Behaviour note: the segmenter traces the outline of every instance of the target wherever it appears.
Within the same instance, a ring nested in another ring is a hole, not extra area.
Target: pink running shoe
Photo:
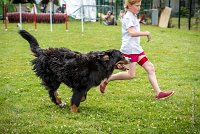
[[[105,81],[104,82],[100,84],[99,89],[100,87],[100,92],[103,94],[105,91],[105,87],[106,87],[108,83],[109,82]]]
[[[176,92],[173,91],[171,92],[161,92],[154,98],[159,99],[165,99],[171,96]]]

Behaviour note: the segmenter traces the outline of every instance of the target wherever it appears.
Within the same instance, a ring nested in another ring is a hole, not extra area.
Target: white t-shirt
[[[125,54],[139,54],[144,51],[143,50],[141,46],[140,45],[140,39],[139,35],[138,37],[131,37],[128,32],[128,29],[131,27],[135,28],[134,29],[134,31],[140,31],[140,24],[138,19],[137,18],[132,12],[128,11],[127,12],[123,18],[122,25],[122,43],[120,51]]]

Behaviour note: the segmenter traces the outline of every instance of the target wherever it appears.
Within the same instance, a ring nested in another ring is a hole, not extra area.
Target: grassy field
[[[5,33],[3,23],[0,21],[0,121],[0,133],[7,134],[13,133],[18,134],[38,133],[43,134],[67,133],[68,134],[120,134],[149,133],[158,134],[162,133],[167,134],[176,133],[185,134],[200,133],[200,64],[199,60],[200,56],[200,33],[195,31],[180,30],[174,29],[163,29],[152,26],[141,26],[141,30],[145,31],[147,30],[152,33],[152,41],[147,44],[145,36],[141,38],[142,45],[148,57],[154,64],[156,69],[158,81],[161,89],[165,91],[172,90],[176,92],[172,97],[166,100],[159,101],[154,99],[155,95],[148,81],[146,73],[141,67],[137,66],[137,78],[133,80],[121,81],[114,81],[108,84],[105,95],[101,95],[97,87],[92,88],[89,93],[87,100],[80,105],[80,112],[75,114],[69,111],[71,91],[67,86],[61,85],[59,91],[62,99],[67,103],[67,108],[61,109],[51,102],[45,89],[40,84],[40,80],[34,75],[30,61],[34,58],[29,49],[29,44],[19,36],[16,24],[8,24],[8,31]],[[119,50],[121,43],[121,26],[103,26],[98,23],[85,23],[84,33],[81,33],[81,26],[80,22],[69,22],[69,32],[66,32],[64,24],[57,24],[53,25],[53,32],[50,32],[50,26],[47,24],[37,24],[38,30],[39,31],[35,32],[33,24],[23,24],[23,28],[33,34],[38,40],[42,48],[55,47],[64,47],[85,53],[90,51],[105,50],[114,48]]]

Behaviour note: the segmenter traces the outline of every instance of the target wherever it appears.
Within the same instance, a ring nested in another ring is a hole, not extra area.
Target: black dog
[[[31,50],[36,58],[32,61],[33,69],[38,77],[41,77],[42,83],[48,91],[50,97],[53,102],[61,107],[63,107],[66,105],[58,96],[57,90],[62,82],[72,88],[73,94],[71,100],[71,112],[77,112],[80,102],[85,100],[88,92],[91,87],[98,86],[101,82],[103,80],[111,75],[117,64],[127,64],[128,61],[123,57],[120,51],[116,50],[101,51],[95,52],[90,52],[86,54],[82,54],[78,52],[72,51],[66,48],[57,48],[41,49],[37,41],[31,34],[24,30],[20,30],[19,33],[23,38],[29,42]]]

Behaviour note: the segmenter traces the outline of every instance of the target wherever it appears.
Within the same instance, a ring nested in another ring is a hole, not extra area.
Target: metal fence
[[[154,17],[152,17],[154,9],[158,9],[159,12],[158,15],[159,16],[161,12],[165,7],[169,7],[173,9],[172,10],[168,27],[173,28],[183,29],[192,30],[196,30],[200,31],[200,0],[142,0],[141,12],[140,12],[139,16],[140,16],[144,13],[146,18],[145,18],[147,22],[144,24],[152,24],[153,20],[151,19]],[[120,11],[124,9],[124,0],[96,0],[96,3],[99,5],[110,5],[114,6],[114,13],[116,16],[117,19],[120,13]]]
[[[168,26],[172,28],[186,29],[189,30],[200,30],[200,0],[143,0],[142,3],[142,8],[141,10],[146,13],[147,19],[147,20],[149,19],[151,23],[151,21],[152,9],[156,9],[155,8],[159,10],[159,15],[164,7],[168,7],[172,8],[169,24]]]

